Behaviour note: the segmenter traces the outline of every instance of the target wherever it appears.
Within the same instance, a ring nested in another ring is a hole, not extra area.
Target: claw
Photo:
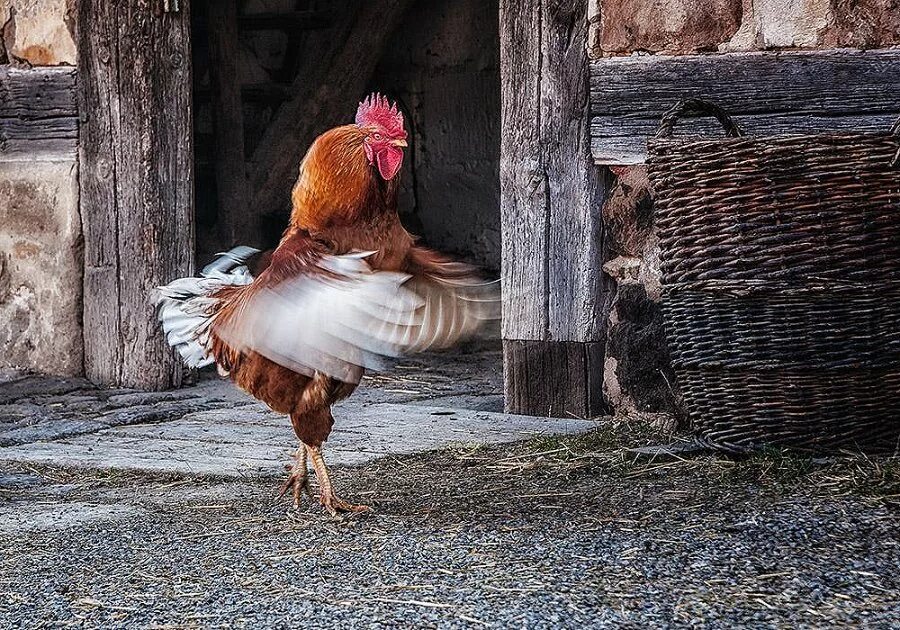
[[[358,513],[370,510],[369,506],[352,504],[340,498],[335,494],[330,477],[319,447],[306,445],[306,449],[311,460],[320,488],[319,502],[329,513],[333,517],[337,517],[338,513]]]
[[[333,517],[337,517],[339,513],[360,513],[370,511],[371,508],[367,505],[355,504],[350,503],[336,496],[332,493],[329,495],[322,495],[320,498],[320,503],[329,513]]]
[[[304,490],[306,491],[312,501],[313,495],[310,487],[307,467],[306,448],[301,446],[295,454],[295,460],[294,464],[285,466],[291,472],[280,490],[278,496],[283,497],[291,488],[293,499],[293,506],[296,510],[300,505],[300,499]]]

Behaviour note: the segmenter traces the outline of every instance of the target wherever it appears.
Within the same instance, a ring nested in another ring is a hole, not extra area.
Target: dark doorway
[[[500,113],[498,12],[497,0],[418,0],[414,1],[380,55],[380,60],[368,84],[372,91],[380,91],[397,100],[405,111],[411,140],[404,167],[400,211],[408,228],[430,246],[454,254],[494,272],[500,267],[499,166],[499,135]],[[311,0],[237,0],[232,60],[242,116],[244,160],[249,163],[269,123],[288,98],[303,58],[344,19],[349,19],[359,2],[315,2]],[[216,97],[210,71],[217,52],[211,54],[209,4],[197,2],[193,19],[197,260],[200,265],[231,245],[226,222],[233,219],[222,207],[216,167],[223,154],[217,147]],[[257,248],[274,246],[286,224],[288,208],[250,208],[259,225]],[[346,94],[348,102],[355,103],[364,94]],[[218,173],[238,172],[220,166]]]

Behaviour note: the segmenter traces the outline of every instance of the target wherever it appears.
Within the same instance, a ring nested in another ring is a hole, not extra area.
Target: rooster
[[[402,113],[382,95],[372,95],[359,104],[354,124],[333,128],[315,139],[300,166],[300,175],[293,189],[290,222],[276,250],[265,256],[254,278],[246,263],[258,250],[238,246],[205,268],[199,278],[181,278],[157,290],[155,300],[165,336],[190,368],[215,363],[220,373],[278,413],[288,414],[299,443],[281,494],[292,491],[295,507],[309,487],[307,460],[311,461],[319,486],[319,501],[330,514],[368,510],[337,497],[321,452],[334,422],[331,406],[353,393],[366,370],[384,368],[384,358],[447,347],[475,333],[482,323],[497,316],[496,284],[483,282],[472,268],[420,246],[402,226],[397,213],[398,181],[407,141]]]

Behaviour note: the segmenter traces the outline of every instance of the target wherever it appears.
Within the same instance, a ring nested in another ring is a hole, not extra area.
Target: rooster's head
[[[403,148],[407,146],[407,133],[404,128],[403,114],[398,110],[396,104],[391,104],[388,99],[379,94],[373,94],[360,103],[355,119],[356,125],[366,133],[364,140],[364,149],[370,165],[375,165],[384,181],[393,179],[399,171],[403,161]]]

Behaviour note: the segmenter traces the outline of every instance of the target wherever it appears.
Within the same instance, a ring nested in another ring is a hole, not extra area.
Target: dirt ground
[[[281,478],[222,479],[75,471],[7,464],[0,474],[0,627],[399,627],[820,627],[835,626],[898,627],[900,619],[900,462],[896,459],[806,460],[775,452],[740,461],[713,456],[671,461],[640,460],[626,447],[657,443],[670,437],[609,421],[590,434],[488,447],[459,447],[336,470],[337,487],[349,498],[373,504],[373,513],[335,521],[309,501],[297,511],[274,495]]]

